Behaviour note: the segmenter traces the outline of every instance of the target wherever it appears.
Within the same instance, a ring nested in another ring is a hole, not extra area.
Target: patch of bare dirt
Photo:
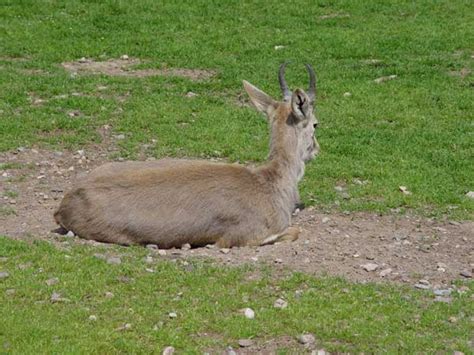
[[[294,224],[302,228],[302,233],[298,241],[255,248],[233,248],[224,252],[215,247],[167,251],[165,257],[181,258],[194,257],[207,257],[229,265],[255,264],[266,263],[281,271],[292,270],[318,275],[335,275],[359,282],[372,281],[381,282],[386,281],[415,284],[421,279],[428,283],[430,289],[450,284],[454,279],[468,279],[474,268],[474,221],[457,222],[436,220],[407,215],[380,215],[368,213],[336,214],[324,214],[312,208],[307,208],[295,217]],[[49,231],[57,227],[52,216],[66,190],[71,186],[74,179],[105,162],[113,149],[111,145],[114,138],[110,134],[110,127],[106,126],[101,133],[107,142],[107,146],[89,147],[86,151],[60,152],[22,148],[16,151],[0,154],[0,161],[3,167],[0,171],[0,234],[22,239],[40,238],[55,242],[62,239]],[[76,243],[94,243],[75,238]]]
[[[15,62],[25,62],[29,60],[29,58],[25,57],[20,57],[4,56],[0,56],[0,61]]]
[[[293,353],[310,353],[310,348],[304,346],[297,341],[296,338],[289,336],[279,336],[281,337],[266,340],[262,339],[254,339],[250,341],[248,346],[238,346],[234,348],[227,348],[227,351],[222,351],[222,349],[212,349],[208,350],[209,353],[214,354],[228,354],[232,351],[236,354],[242,355],[249,354],[257,354],[270,355],[279,353],[283,349],[291,349]]]
[[[467,77],[471,74],[471,70],[468,68],[463,68],[458,71],[450,71],[447,73],[451,76],[455,77],[459,77],[462,79],[463,79]]]
[[[125,57],[127,58],[115,59],[110,59],[106,61],[96,61],[92,59],[82,58],[77,61],[71,62],[63,62],[62,65],[65,69],[72,73],[79,74],[103,74],[111,76],[143,77],[154,76],[173,76],[182,77],[193,80],[205,80],[210,78],[216,74],[215,71],[210,70],[198,69],[174,68],[152,69],[134,69],[133,67],[143,62],[139,59]]]

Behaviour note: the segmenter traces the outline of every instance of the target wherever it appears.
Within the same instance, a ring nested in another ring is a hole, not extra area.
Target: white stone
[[[245,308],[243,311],[244,314],[246,318],[250,319],[254,319],[255,317],[255,312],[250,308]]]

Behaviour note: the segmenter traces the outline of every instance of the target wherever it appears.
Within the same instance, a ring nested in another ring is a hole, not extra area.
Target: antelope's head
[[[314,110],[316,91],[316,77],[313,69],[308,63],[306,66],[309,76],[309,87],[307,92],[298,88],[292,92],[288,87],[285,78],[285,68],[288,63],[284,63],[280,67],[278,75],[281,90],[283,96],[282,101],[277,101],[262,91],[246,81],[243,81],[244,87],[257,110],[265,114],[271,128],[271,137],[270,158],[277,156],[285,156],[290,159],[295,158],[304,162],[312,160],[319,152],[320,148],[316,138],[316,130],[318,122],[314,114]]]

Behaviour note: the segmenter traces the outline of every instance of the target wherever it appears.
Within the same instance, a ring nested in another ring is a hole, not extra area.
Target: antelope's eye
[[[315,129],[318,127],[319,123],[314,123],[313,126],[314,130]]]

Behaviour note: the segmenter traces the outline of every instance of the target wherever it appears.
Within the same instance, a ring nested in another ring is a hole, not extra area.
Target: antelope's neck
[[[294,209],[295,204],[299,202],[298,183],[304,175],[304,162],[291,155],[281,154],[271,154],[267,163],[259,168],[258,170],[267,185],[272,187],[275,202],[287,213],[289,219]]]

